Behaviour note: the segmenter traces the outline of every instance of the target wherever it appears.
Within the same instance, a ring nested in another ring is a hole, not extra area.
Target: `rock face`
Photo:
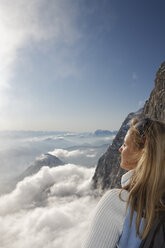
[[[153,90],[150,95],[150,97],[146,102],[143,109],[141,117],[147,116],[148,117],[156,119],[164,122],[165,120],[165,62],[163,62],[158,71],[156,75],[155,84],[155,86]]]
[[[120,168],[120,158],[119,147],[123,144],[124,137],[129,127],[130,120],[133,118],[139,118],[148,117],[160,120],[165,122],[165,62],[163,62],[156,75],[155,86],[149,98],[142,109],[134,113],[130,113],[124,121],[120,129],[112,143],[109,147],[107,151],[102,156],[99,160],[94,174],[93,179],[94,189],[99,188],[103,190],[103,193],[107,188],[121,187],[120,184],[121,176],[126,172]]]

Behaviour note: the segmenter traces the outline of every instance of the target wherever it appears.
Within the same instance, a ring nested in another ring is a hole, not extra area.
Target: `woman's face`
[[[119,150],[121,153],[121,167],[126,170],[130,170],[134,169],[137,165],[138,160],[139,160],[137,155],[137,151],[135,152],[133,144],[131,140],[131,137],[129,131],[128,131],[124,139],[124,143],[123,144],[119,149]]]

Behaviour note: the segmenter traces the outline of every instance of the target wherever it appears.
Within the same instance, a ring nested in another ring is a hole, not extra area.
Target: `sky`
[[[165,35],[164,31],[165,17],[164,13],[165,5],[164,0],[141,1],[137,0],[76,0],[28,0],[0,0],[0,7],[0,121],[0,130],[31,130],[64,131],[84,132],[99,129],[118,130],[126,116],[142,107],[153,89],[156,72],[161,64],[165,59]]]

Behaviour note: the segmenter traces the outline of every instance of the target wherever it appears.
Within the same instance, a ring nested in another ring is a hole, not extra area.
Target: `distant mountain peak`
[[[62,165],[66,164],[57,157],[51,154],[47,153],[44,154],[42,154],[41,157],[37,158],[35,162],[24,171],[17,179],[17,181],[20,181],[24,179],[25,177],[30,176],[37,173],[43,166],[47,166],[51,168]]]
[[[99,129],[95,131],[94,134],[96,136],[106,136],[115,135],[117,132],[118,131],[114,131],[104,130]]]

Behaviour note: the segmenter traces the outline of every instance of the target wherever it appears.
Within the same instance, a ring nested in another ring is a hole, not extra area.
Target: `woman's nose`
[[[119,149],[119,152],[122,152],[122,145]]]

